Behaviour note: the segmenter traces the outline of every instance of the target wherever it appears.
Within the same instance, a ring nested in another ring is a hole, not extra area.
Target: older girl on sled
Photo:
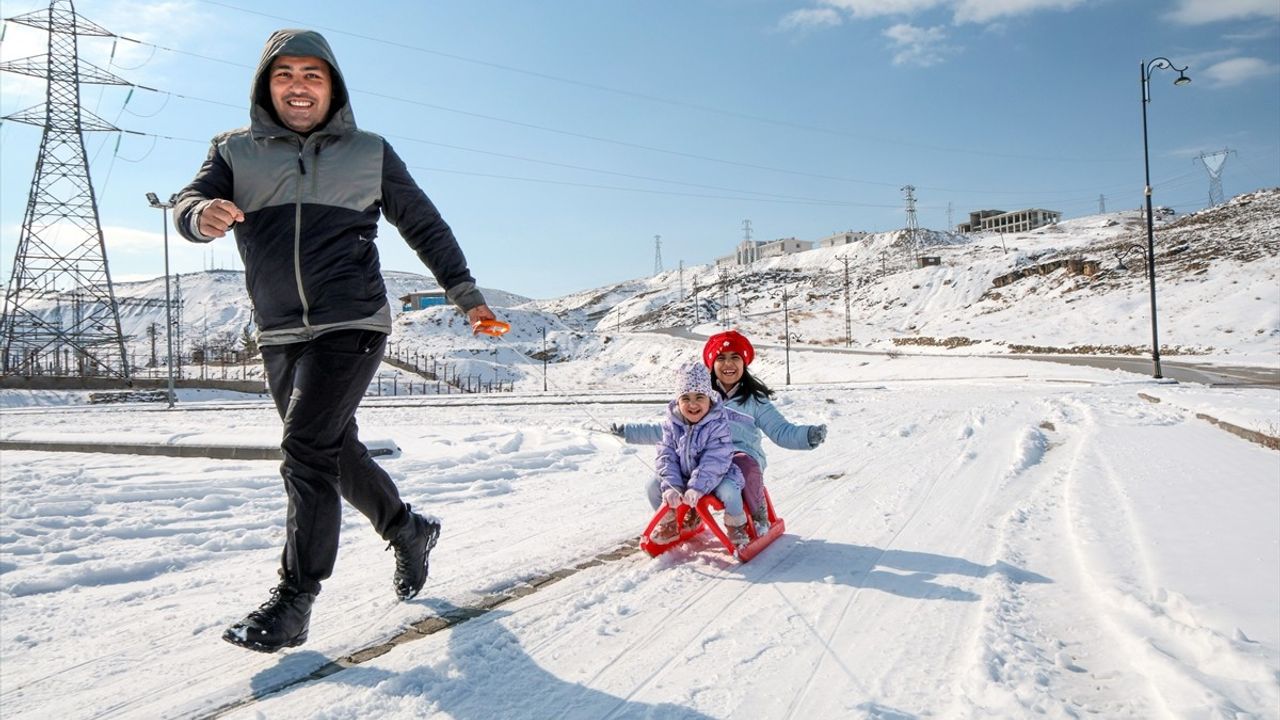
[[[703,364],[714,372],[712,399],[723,400],[734,448],[731,460],[743,479],[745,510],[750,514],[752,522],[744,526],[750,541],[744,546],[731,542],[727,533],[713,523],[708,524],[727,549],[745,562],[784,531],[781,519],[776,516],[764,484],[762,471],[766,464],[761,442],[762,433],[780,446],[789,449],[814,449],[826,439],[826,425],[796,425],[788,422],[770,401],[774,393],[747,371],[754,356],[754,349],[747,338],[733,330],[711,336],[703,347]],[[642,539],[642,546],[654,556],[702,531],[701,519],[709,516],[709,509],[722,504],[731,507],[717,496],[702,499],[708,511],[699,506],[697,514],[677,509],[668,516],[675,518],[678,536],[670,542],[656,542],[665,539],[663,532],[655,538],[649,533],[663,522],[657,514]],[[664,426],[651,424],[613,425],[610,430],[630,443],[651,444],[660,441],[664,434]],[[650,500],[657,508],[659,496],[655,482],[650,485]]]

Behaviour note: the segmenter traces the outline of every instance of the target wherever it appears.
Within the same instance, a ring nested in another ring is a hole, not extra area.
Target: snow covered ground
[[[444,531],[424,594],[408,604],[393,599],[391,555],[356,512],[347,510],[337,570],[317,602],[308,644],[270,657],[222,643],[221,630],[267,597],[282,540],[284,498],[275,462],[6,451],[0,463],[0,714],[7,718],[207,717],[258,718],[893,718],[941,717],[1280,718],[1280,455],[1194,417],[1199,411],[1276,436],[1280,409],[1277,392],[1165,384],[1128,374],[1014,359],[925,356],[868,356],[792,351],[793,384],[777,401],[791,421],[829,423],[829,442],[811,453],[769,448],[768,485],[789,532],[746,565],[698,539],[656,560],[636,551],[583,568],[584,561],[633,540],[651,515],[641,488],[652,467],[651,448],[629,447],[595,429],[616,421],[657,419],[665,393],[662,367],[692,354],[693,342],[652,335],[618,338],[594,360],[552,365],[549,392],[472,397],[368,398],[359,416],[365,438],[393,438],[403,453],[381,461],[416,508],[442,517]],[[45,405],[4,409],[3,435],[226,441],[271,444],[280,432],[276,414],[263,400],[197,401],[189,396],[177,407]],[[336,673],[333,662],[400,634],[414,622],[461,613],[475,616]],[[559,580],[482,613],[494,595],[573,567]],[[766,349],[751,369],[781,390],[784,370],[780,350]]]

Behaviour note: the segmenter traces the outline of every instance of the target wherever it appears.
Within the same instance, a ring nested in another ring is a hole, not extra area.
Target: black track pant
[[[288,496],[286,543],[282,558],[282,577],[306,592],[319,593],[320,583],[331,575],[336,558],[341,520],[341,499],[345,499],[373,522],[374,529],[385,539],[390,539],[407,518],[407,509],[390,477],[372,459],[359,439],[354,414],[381,361],[387,336],[377,331],[335,331],[308,342],[261,347],[269,388],[284,425],[281,447],[284,455],[281,471]]]

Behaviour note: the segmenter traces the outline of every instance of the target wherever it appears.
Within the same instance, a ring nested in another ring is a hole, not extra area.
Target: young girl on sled
[[[714,493],[724,505],[724,525],[731,544],[741,548],[749,542],[742,493],[745,478],[732,460],[734,452],[727,411],[713,389],[708,369],[699,363],[688,363],[677,371],[676,399],[669,404],[661,430],[656,462],[656,475],[649,483],[648,496],[655,511],[665,503],[672,509],[649,536],[657,543],[671,542],[677,535],[676,513],[683,503],[693,508],[705,494]]]
[[[746,370],[754,358],[754,348],[746,337],[734,330],[712,335],[705,343],[702,354],[704,365],[714,373],[713,385],[733,421],[729,424],[736,452],[733,459],[745,481],[746,507],[761,534],[768,527],[764,497],[763,472],[766,462],[762,446],[762,435],[767,436],[776,444],[787,449],[804,450],[817,448],[826,439],[827,429],[825,425],[798,425],[790,423],[771,402],[774,393]],[[629,423],[624,425],[613,425],[610,430],[630,444],[651,444],[659,441],[661,427],[650,424]]]

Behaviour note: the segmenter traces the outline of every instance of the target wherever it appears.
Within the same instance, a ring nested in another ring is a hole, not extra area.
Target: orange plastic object
[[[640,548],[655,557],[701,533],[705,529],[709,528],[727,551],[741,562],[749,561],[785,532],[785,521],[777,515],[766,488],[765,499],[770,528],[762,535],[757,534],[754,522],[748,521],[747,530],[751,542],[741,547],[735,548],[722,527],[711,513],[723,509],[723,505],[718,498],[710,494],[701,498],[696,509],[683,505],[676,509],[678,536],[668,543],[659,543],[652,540],[651,533],[671,509],[665,505],[657,510],[641,537]],[[703,522],[695,528],[689,529],[685,521],[688,512],[697,511]]]
[[[492,336],[499,337],[507,333],[510,329],[510,324],[506,322],[498,320],[482,320],[475,322],[472,326],[473,330],[473,334],[484,334]]]

